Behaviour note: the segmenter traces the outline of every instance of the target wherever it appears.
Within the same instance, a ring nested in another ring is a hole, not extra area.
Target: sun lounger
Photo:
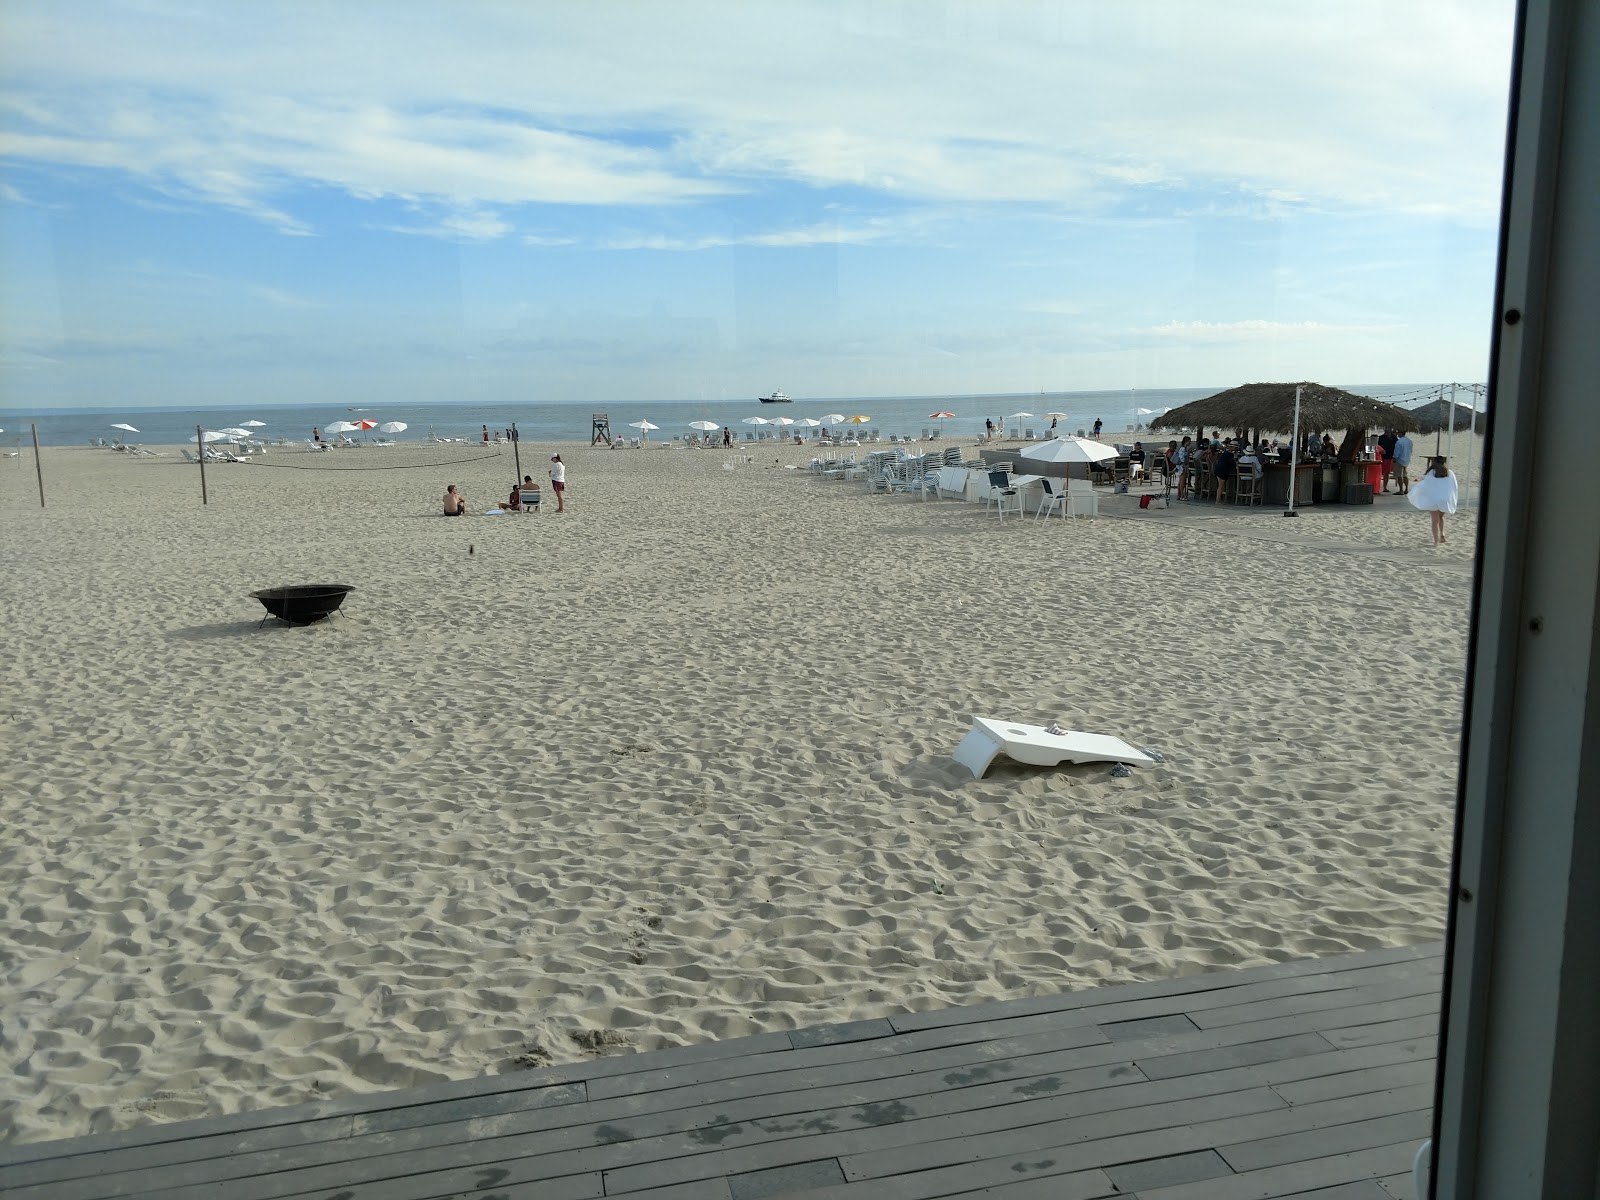
[[[1004,754],[1018,762],[1041,767],[1055,767],[1063,763],[1108,762],[1130,764],[1152,764],[1155,760],[1121,739],[1113,736],[1068,730],[1053,735],[1046,727],[974,717],[972,728],[951,757],[972,771],[974,778],[981,778],[997,756]]]

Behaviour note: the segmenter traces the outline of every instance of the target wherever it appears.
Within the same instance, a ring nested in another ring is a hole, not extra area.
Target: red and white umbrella
[[[948,411],[940,411],[929,415],[929,419],[938,419],[941,423],[940,429],[942,434],[942,423],[944,419],[954,418],[957,415]]]
[[[378,423],[369,419],[362,419],[354,423],[357,429],[362,430],[370,430],[376,428]]]

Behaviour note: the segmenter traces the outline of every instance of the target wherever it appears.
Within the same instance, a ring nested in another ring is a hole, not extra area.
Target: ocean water
[[[645,419],[660,428],[648,434],[654,441],[689,432],[691,421],[710,420],[742,434],[750,417],[823,420],[828,414],[865,415],[881,433],[913,434],[942,424],[945,438],[970,438],[984,429],[986,419],[1040,431],[1049,426],[1048,412],[1066,413],[1057,430],[1089,430],[1098,417],[1108,430],[1130,429],[1151,419],[1139,409],[1157,412],[1217,393],[1221,387],[1036,393],[1032,394],[803,399],[787,404],[760,404],[756,400],[697,402],[646,400],[600,406],[578,403],[542,403],[391,405],[341,407],[326,405],[266,405],[255,409],[61,410],[33,413],[0,409],[0,442],[29,441],[29,423],[36,424],[42,445],[83,445],[96,438],[121,439],[149,445],[178,444],[193,438],[197,424],[209,430],[232,426],[253,418],[267,423],[258,433],[265,438],[309,439],[313,426],[325,430],[336,420],[402,421],[409,426],[396,440],[480,436],[483,425],[493,433],[515,424],[522,442],[589,442],[592,413],[604,408],[614,435],[639,436],[628,424]],[[1353,391],[1382,398],[1410,396],[1419,390],[1415,384],[1351,387]],[[133,425],[138,434],[111,429],[113,422]],[[956,414],[940,422],[929,415],[941,410]]]

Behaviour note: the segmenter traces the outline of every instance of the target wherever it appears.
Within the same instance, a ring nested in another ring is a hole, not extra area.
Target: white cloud
[[[1244,320],[1234,322],[1174,321],[1138,331],[1144,336],[1192,344],[1225,344],[1279,340],[1314,340],[1336,335],[1368,334],[1393,331],[1404,327],[1398,324],[1338,325],[1314,321],[1287,322],[1268,320]]]
[[[667,4],[339,6],[294,1],[226,6],[130,1],[91,8],[9,0],[0,30],[7,43],[3,153],[36,161],[111,169],[251,215],[288,232],[308,232],[283,195],[293,186],[331,187],[359,197],[402,197],[450,206],[676,204],[780,180],[822,187],[858,187],[914,200],[980,200],[1093,206],[1151,186],[1257,195],[1288,204],[1492,217],[1497,197],[1512,7],[1509,0],[1284,5],[1274,0],[1133,0],[1113,6],[996,5]]]

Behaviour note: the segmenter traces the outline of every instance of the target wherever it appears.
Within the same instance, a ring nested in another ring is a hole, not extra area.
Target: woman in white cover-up
[[[1414,507],[1430,514],[1433,545],[1445,544],[1444,516],[1457,510],[1458,479],[1447,467],[1445,457],[1430,458],[1429,470],[1408,491],[1407,498]]]

